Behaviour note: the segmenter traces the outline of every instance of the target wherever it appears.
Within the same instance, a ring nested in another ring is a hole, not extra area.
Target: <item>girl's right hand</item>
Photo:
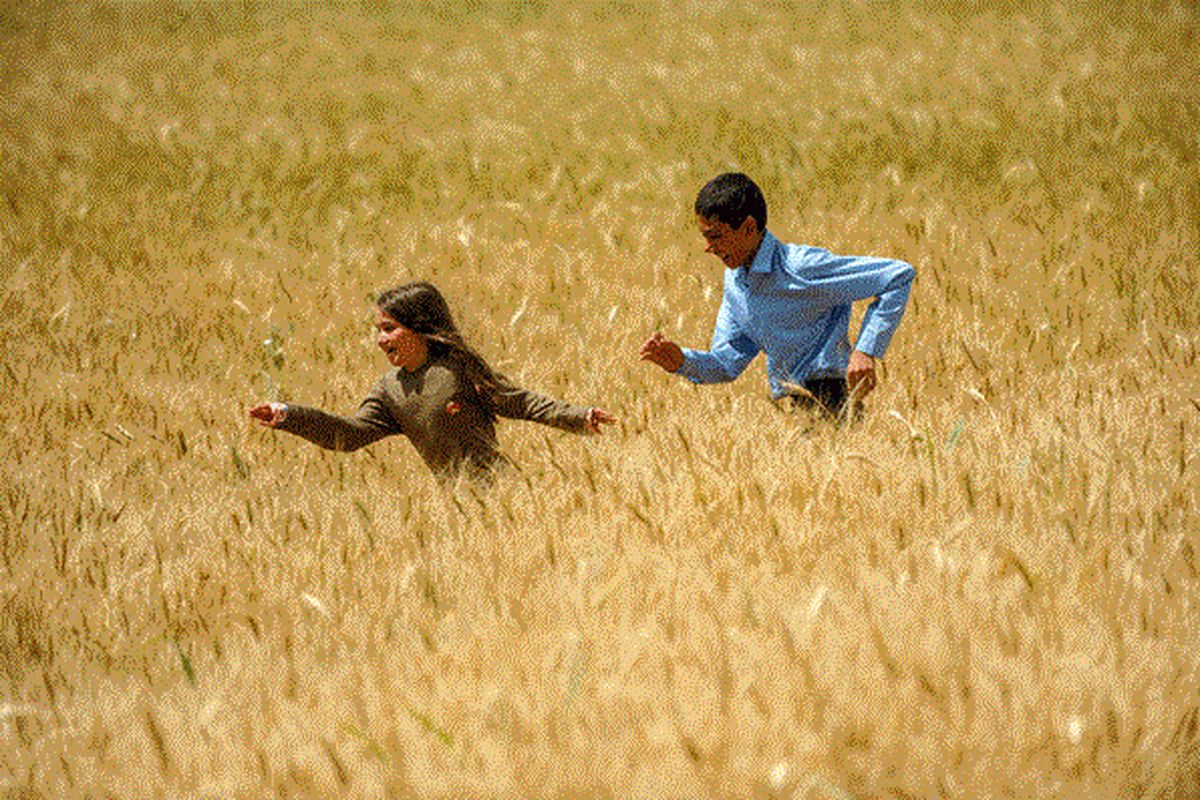
[[[281,424],[285,418],[287,413],[287,404],[276,402],[266,404],[261,404],[249,409],[249,415],[263,426],[266,427],[274,428]]]
[[[594,434],[602,433],[600,425],[606,425],[615,423],[615,417],[605,410],[595,407],[591,407],[588,412],[586,418],[587,432]]]

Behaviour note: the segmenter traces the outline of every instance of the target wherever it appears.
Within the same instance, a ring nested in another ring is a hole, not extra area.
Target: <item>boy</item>
[[[641,358],[699,384],[730,381],[738,377],[759,351],[766,351],[769,385],[773,399],[788,397],[834,416],[840,414],[851,397],[860,402],[876,386],[876,360],[882,358],[904,312],[916,270],[909,264],[893,259],[839,256],[819,247],[781,243],[766,229],[767,209],[760,188],[745,174],[727,173],[715,177],[699,191],[694,208],[707,251],[717,256],[726,266],[723,297],[709,351],[685,349],[656,332],[639,349]],[[847,337],[853,301],[876,298],[867,310],[853,351]]]

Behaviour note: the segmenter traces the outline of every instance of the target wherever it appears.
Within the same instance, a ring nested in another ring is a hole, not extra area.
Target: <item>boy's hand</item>
[[[875,373],[876,361],[873,357],[859,351],[855,350],[850,357],[846,375],[847,388],[850,396],[860,403],[875,387],[877,382]]]
[[[675,343],[667,339],[659,332],[655,332],[639,349],[639,354],[642,360],[650,361],[665,370],[674,373],[683,366],[684,358],[681,348]]]

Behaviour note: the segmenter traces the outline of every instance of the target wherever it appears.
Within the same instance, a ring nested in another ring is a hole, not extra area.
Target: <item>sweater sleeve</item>
[[[528,390],[509,385],[501,388],[492,398],[495,410],[499,416],[535,422],[575,433],[582,433],[586,431],[589,408],[566,403]]]
[[[303,405],[289,405],[286,416],[278,429],[300,436],[325,449],[340,451],[354,451],[387,436],[403,433],[402,427],[389,411],[384,400],[383,382],[379,381],[368,397],[364,399],[353,416],[341,416]]]

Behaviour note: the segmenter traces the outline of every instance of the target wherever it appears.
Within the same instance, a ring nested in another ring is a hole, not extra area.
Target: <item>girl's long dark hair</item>
[[[474,398],[491,418],[495,416],[494,395],[509,386],[507,379],[493,370],[484,358],[466,343],[454,323],[448,304],[438,289],[430,283],[418,280],[383,292],[376,300],[377,307],[401,324],[424,337],[431,357],[449,360],[461,368],[468,383],[474,390]]]

